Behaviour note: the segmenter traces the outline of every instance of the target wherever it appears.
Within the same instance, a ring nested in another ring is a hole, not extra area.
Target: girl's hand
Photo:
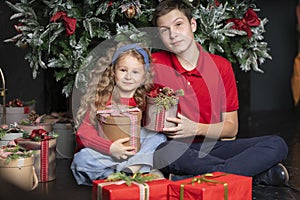
[[[178,118],[167,118],[167,121],[176,123],[177,125],[178,126],[167,128],[163,128],[163,132],[170,138],[182,138],[186,137],[195,136],[197,135],[198,125],[199,124],[191,120],[180,114],[178,114]]]
[[[135,154],[135,147],[122,145],[124,144],[124,143],[129,141],[131,139],[129,138],[121,138],[123,139],[119,139],[112,143],[111,148],[110,146],[110,151],[111,155],[117,159],[127,159],[129,155],[130,156],[131,156]]]

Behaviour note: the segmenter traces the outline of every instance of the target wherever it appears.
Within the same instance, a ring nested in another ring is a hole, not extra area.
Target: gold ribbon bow
[[[221,184],[224,186],[224,200],[228,200],[228,183],[215,180],[213,180],[213,178],[216,178],[227,175],[226,173],[219,175],[215,176],[211,173],[206,173],[208,174],[201,175],[200,177],[196,177],[192,179],[189,183],[183,184],[180,185],[180,200],[184,200],[184,189],[185,185],[190,184],[198,183],[199,184],[204,183]],[[212,179],[207,178],[209,177],[212,178]]]

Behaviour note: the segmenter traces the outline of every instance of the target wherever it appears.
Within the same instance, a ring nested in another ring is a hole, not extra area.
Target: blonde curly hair
[[[150,51],[141,44],[136,44],[139,46],[148,54],[149,63],[145,63],[144,57],[134,48],[120,53],[118,57],[115,62],[112,62],[112,58],[116,51],[123,46],[128,45],[128,43],[119,43],[115,48],[111,48],[107,50],[106,56],[100,58],[97,62],[94,68],[89,73],[90,82],[88,85],[86,93],[82,96],[80,104],[75,120],[75,125],[77,129],[88,111],[89,113],[89,117],[92,125],[96,125],[96,110],[106,109],[107,102],[113,97],[112,101],[118,102],[119,96],[115,86],[116,85],[115,78],[115,72],[114,72],[116,64],[121,58],[127,55],[131,55],[137,58],[141,63],[150,65],[151,61],[151,56]],[[146,94],[151,90],[152,86],[152,78],[153,76],[150,69],[147,69],[146,72],[145,82],[135,91],[134,96],[138,108],[144,111],[146,106]]]

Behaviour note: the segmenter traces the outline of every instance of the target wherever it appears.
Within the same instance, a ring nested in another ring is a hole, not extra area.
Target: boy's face
[[[196,23],[195,19],[191,19],[191,21],[189,21],[187,17],[182,12],[177,9],[176,9],[162,16],[157,19],[157,24],[160,36],[162,41],[166,47],[167,48],[171,51],[176,54],[180,54],[185,52],[191,45],[193,41],[194,43],[194,33],[196,30]]]

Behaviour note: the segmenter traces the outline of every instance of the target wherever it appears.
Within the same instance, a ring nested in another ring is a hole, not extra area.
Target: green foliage
[[[18,159],[21,158],[27,158],[32,156],[34,152],[35,151],[29,150],[28,151],[21,148],[17,145],[16,146],[8,148],[8,147],[6,148],[2,147],[4,152],[10,152],[10,154],[5,158],[5,162],[8,163],[12,160]]]
[[[4,137],[6,134],[7,133],[5,129],[0,128],[0,139]]]
[[[123,172],[117,172],[107,176],[109,177],[105,180],[108,181],[118,181],[122,180],[125,181],[126,185],[130,186],[132,182],[134,182],[142,184],[146,182],[154,180],[156,177],[157,179],[157,175],[153,174],[143,174],[139,172],[133,174],[133,176],[128,176]]]
[[[163,88],[162,88],[154,99],[155,105],[157,106],[158,112],[164,109],[167,110],[171,108],[173,106],[178,104],[178,97],[184,95],[184,91],[181,89],[174,92],[171,88],[165,87]]]
[[[268,59],[273,59],[268,53],[269,49],[264,41],[263,33],[265,32],[264,26],[269,21],[265,18],[260,20],[260,25],[256,27],[255,26],[251,27],[252,37],[248,39],[247,33],[243,30],[231,29],[232,23],[225,23],[231,18],[242,19],[244,16],[246,11],[250,8],[257,12],[260,11],[256,7],[252,0],[242,1],[244,0],[232,0],[230,1],[219,1],[221,4],[217,6],[214,1],[209,1],[206,7],[199,4],[199,8],[194,10],[194,15],[198,23],[198,28],[196,34],[196,40],[200,42],[209,52],[223,56],[233,63],[239,64],[242,71],[248,71],[252,69],[258,72],[264,72],[258,67]]]
[[[4,41],[7,42],[13,42],[19,47],[31,49],[25,57],[32,71],[32,77],[35,79],[38,75],[39,70],[45,70],[49,68],[55,69],[55,79],[65,85],[62,92],[68,97],[72,90],[77,72],[85,65],[88,54],[102,41],[117,35],[116,40],[122,40],[127,37],[136,42],[145,41],[144,33],[140,31],[136,28],[151,27],[152,14],[159,1],[157,0],[125,0],[121,1],[103,0],[20,0],[13,3],[6,1],[8,5],[15,13],[9,18],[15,22],[18,33],[14,36]],[[238,63],[242,71],[248,71],[252,69],[259,72],[263,71],[258,67],[267,59],[272,59],[268,52],[269,50],[263,36],[265,31],[264,27],[268,19],[262,19],[259,27],[251,27],[252,37],[248,38],[246,32],[241,30],[232,29],[232,23],[226,23],[227,19],[235,18],[242,19],[248,8],[252,8],[259,12],[252,0],[219,0],[220,5],[216,5],[216,0],[195,0],[190,3],[186,0],[186,2],[194,7],[193,13],[198,25],[197,31],[195,34],[196,40],[200,42],[207,51],[226,57],[233,63]],[[51,17],[55,15],[59,11],[66,12],[68,17],[76,19],[76,29],[74,34],[67,36],[65,24],[62,19],[55,22],[50,22]],[[135,9],[135,15],[128,17],[126,14],[126,8],[132,4]]]

